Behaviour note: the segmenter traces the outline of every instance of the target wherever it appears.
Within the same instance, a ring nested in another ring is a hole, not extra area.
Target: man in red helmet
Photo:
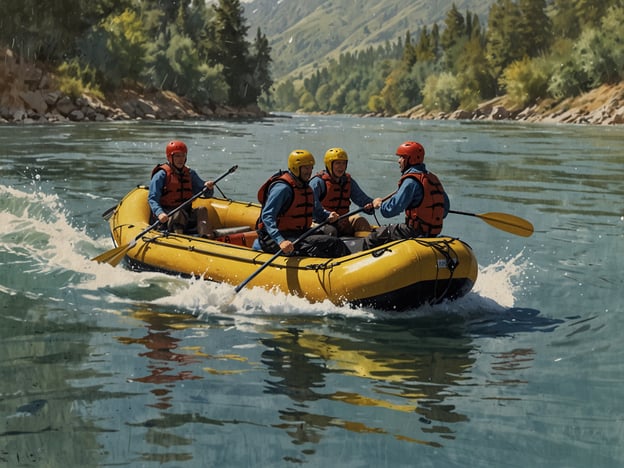
[[[188,148],[183,141],[174,140],[168,143],[166,147],[166,163],[157,165],[152,171],[152,176],[149,187],[148,202],[154,216],[171,232],[180,233],[192,231],[196,227],[198,236],[210,238],[214,236],[208,222],[208,213],[206,208],[191,209],[190,204],[188,210],[179,210],[170,217],[166,214],[206,188],[205,195],[212,198],[214,184],[213,180],[204,182],[195,171],[186,166]]]
[[[435,237],[442,231],[443,219],[447,215],[450,208],[449,199],[442,185],[436,175],[427,171],[424,163],[425,149],[419,142],[407,141],[397,148],[396,154],[399,158],[399,164],[401,172],[397,190],[393,196],[382,202],[381,197],[373,200],[374,209],[380,208],[380,212],[384,218],[392,218],[405,211],[405,222],[383,226],[370,234],[364,241],[364,248],[368,249],[391,241],[419,237]]]

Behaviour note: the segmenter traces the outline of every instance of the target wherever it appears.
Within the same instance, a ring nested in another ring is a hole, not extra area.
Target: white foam
[[[501,259],[490,265],[484,267],[480,267],[478,279],[473,291],[482,297],[490,299],[504,307],[513,307],[515,304],[516,296],[520,289],[521,284],[516,281],[527,267],[526,263],[523,259],[523,253],[521,252],[507,260]]]
[[[0,207],[4,221],[0,225],[0,250],[14,257],[16,263],[22,263],[22,271],[40,273],[67,273],[72,281],[62,287],[80,290],[85,298],[102,299],[102,293],[107,293],[106,302],[133,304],[138,301],[158,307],[167,307],[183,313],[191,313],[199,317],[221,316],[244,317],[247,323],[262,317],[297,315],[358,317],[365,320],[394,317],[398,314],[380,312],[370,309],[337,306],[328,301],[313,304],[302,298],[260,288],[244,289],[236,294],[232,285],[214,283],[197,279],[187,279],[148,272],[136,273],[123,268],[94,262],[90,258],[112,247],[110,238],[92,239],[81,229],[72,226],[58,196],[35,191],[31,193],[0,185]],[[528,262],[519,253],[511,258],[480,267],[478,280],[472,292],[456,301],[424,306],[401,314],[403,318],[417,317],[443,313],[469,313],[476,310],[499,311],[515,305],[516,296],[522,286],[522,276],[526,271]],[[6,286],[2,286],[5,293],[12,294]]]

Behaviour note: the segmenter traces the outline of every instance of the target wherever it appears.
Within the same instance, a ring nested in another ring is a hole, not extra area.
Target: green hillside
[[[254,35],[259,26],[267,37],[272,48],[271,55],[273,59],[272,73],[276,81],[289,74],[302,72],[306,75],[319,65],[324,66],[328,57],[337,57],[340,53],[378,45],[404,37],[407,31],[415,35],[420,28],[437,23],[441,25],[448,11],[454,5],[462,12],[468,10],[478,15],[484,21],[494,0],[474,0],[470,1],[454,0],[258,0],[244,3],[246,17],[250,26],[250,35]]]

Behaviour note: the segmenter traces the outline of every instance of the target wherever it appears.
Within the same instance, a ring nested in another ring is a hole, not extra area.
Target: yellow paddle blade
[[[128,247],[122,251],[118,252],[113,258],[109,259],[107,263],[108,263],[113,267],[118,265],[124,258],[127,252],[129,251],[131,247]]]
[[[504,231],[524,237],[528,237],[532,235],[534,231],[533,225],[528,221],[522,218],[510,214],[494,212],[479,214],[474,215],[492,226]]]
[[[99,255],[90,260],[100,263],[108,263],[113,266],[116,266],[124,257],[127,252],[132,248],[134,244],[130,243],[110,250]]]

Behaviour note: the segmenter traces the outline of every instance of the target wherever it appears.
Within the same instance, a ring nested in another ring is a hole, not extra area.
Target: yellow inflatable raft
[[[460,297],[470,291],[476,281],[478,266],[471,248],[459,239],[447,237],[413,239],[393,242],[368,251],[356,251],[349,256],[333,259],[279,256],[248,283],[246,287],[261,287],[303,297],[312,302],[328,300],[338,305],[346,304],[398,311]],[[197,198],[192,207],[207,206],[210,222],[216,231],[217,238],[212,240],[186,235],[168,233],[153,229],[141,235],[150,224],[150,211],[147,201],[148,189],[141,186],[128,193],[115,209],[109,221],[112,236],[116,246],[133,245],[126,253],[125,260],[131,268],[139,270],[155,270],[179,275],[201,277],[211,281],[228,283],[235,286],[246,280],[273,256],[250,248],[256,236],[254,227],[260,211],[260,205],[217,198]],[[355,240],[347,241],[349,246],[357,244]]]

